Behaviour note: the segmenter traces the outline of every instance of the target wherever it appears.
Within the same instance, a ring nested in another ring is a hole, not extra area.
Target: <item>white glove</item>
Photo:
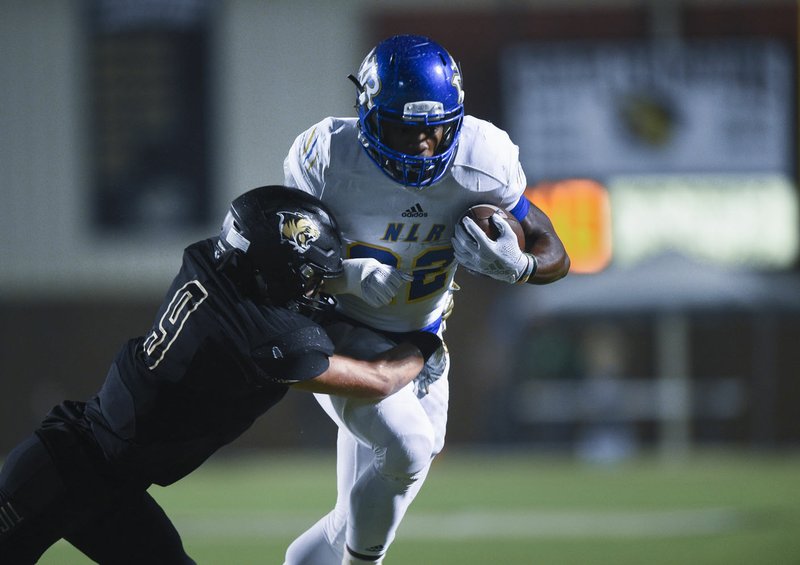
[[[475,223],[471,218],[466,217],[456,226],[452,244],[454,248],[456,260],[467,269],[508,283],[525,282],[536,272],[536,260],[534,256],[519,249],[517,238],[507,221],[496,213],[490,219],[498,229],[499,235],[496,241],[492,241]]]
[[[343,260],[343,275],[337,278],[325,280],[324,291],[333,294],[350,294],[359,297],[372,307],[380,307],[390,303],[402,285],[413,280],[412,275],[381,263],[377,260],[372,258],[359,258]]]

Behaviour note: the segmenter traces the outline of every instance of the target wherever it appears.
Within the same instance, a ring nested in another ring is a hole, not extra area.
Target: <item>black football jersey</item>
[[[120,473],[163,485],[170,484],[192,471],[220,447],[238,437],[261,415],[282,398],[288,390],[288,384],[316,377],[327,369],[333,345],[324,330],[308,318],[284,308],[257,304],[242,296],[230,279],[216,270],[213,258],[214,240],[209,238],[185,249],[181,270],[174,280],[148,335],[127,342],[116,357],[100,392],[87,403],[86,416],[105,456]]]

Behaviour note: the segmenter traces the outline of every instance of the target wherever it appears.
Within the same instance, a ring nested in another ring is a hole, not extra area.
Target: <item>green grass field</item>
[[[782,456],[711,454],[693,455],[681,462],[642,458],[611,466],[595,466],[542,455],[449,449],[437,461],[427,483],[406,518],[385,562],[389,565],[684,565],[800,565],[800,455]],[[202,565],[280,565],[286,545],[332,506],[334,495],[333,456],[279,453],[261,457],[214,460],[173,487],[151,490],[177,524],[190,554]],[[77,565],[89,562],[63,541],[50,549],[39,563],[47,565]]]

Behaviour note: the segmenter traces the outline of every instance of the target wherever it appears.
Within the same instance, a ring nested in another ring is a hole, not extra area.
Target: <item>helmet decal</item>
[[[451,80],[451,84],[458,92],[458,104],[464,104],[464,94],[462,77],[458,65],[453,57],[451,55],[450,60],[450,66],[453,73]]]
[[[381,84],[378,69],[377,59],[375,55],[375,50],[373,49],[363,62],[358,72],[358,80],[363,90],[359,94],[358,99],[358,103],[368,108],[372,108],[374,104],[372,99],[381,91]]]
[[[279,229],[282,241],[290,244],[297,252],[302,253],[307,252],[313,242],[320,238],[321,233],[319,228],[314,221],[307,216],[297,212],[284,212],[277,213],[280,218]]]

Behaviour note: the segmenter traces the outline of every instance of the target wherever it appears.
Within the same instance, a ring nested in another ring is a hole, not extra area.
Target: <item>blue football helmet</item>
[[[357,88],[357,105],[360,131],[359,139],[368,156],[392,179],[406,186],[418,188],[432,185],[441,179],[455,155],[464,113],[464,94],[460,69],[451,55],[441,46],[427,37],[412,35],[398,35],[385,40],[372,49],[361,64],[357,77],[349,76]],[[384,142],[384,128],[392,125],[430,127],[443,126],[443,136],[434,156],[428,157],[404,153],[391,148]]]

